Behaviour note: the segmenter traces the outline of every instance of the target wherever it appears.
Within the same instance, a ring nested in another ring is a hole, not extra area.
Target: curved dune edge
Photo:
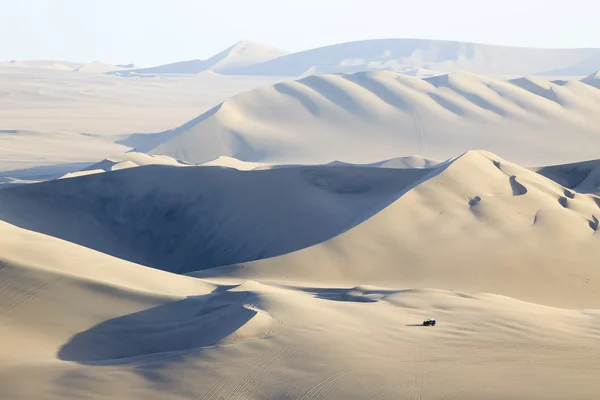
[[[189,275],[203,278],[227,276],[231,278],[305,281],[316,280],[333,283],[385,285],[394,282],[410,287],[425,287],[497,293],[537,303],[569,308],[598,307],[600,303],[596,294],[600,287],[600,273],[594,266],[600,250],[595,220],[600,212],[598,195],[573,193],[571,198],[565,197],[566,188],[536,173],[501,159],[491,153],[474,151],[452,160],[442,171],[413,187],[386,208],[347,231],[325,242],[282,256],[195,272]]]

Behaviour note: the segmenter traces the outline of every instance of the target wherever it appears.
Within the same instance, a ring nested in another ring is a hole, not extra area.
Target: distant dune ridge
[[[399,39],[376,39],[341,43],[293,53],[288,53],[248,41],[242,41],[207,60],[195,60],[179,62],[155,67],[121,72],[110,72],[125,75],[150,74],[193,74],[208,70],[224,74],[298,77],[305,74],[346,73],[385,70],[414,75],[430,70],[445,73],[463,70],[478,74],[497,75],[587,76],[600,68],[600,49],[539,49],[491,45],[453,41],[397,38]]]
[[[217,54],[206,60],[194,60],[178,62],[150,68],[124,70],[112,72],[112,73],[125,76],[143,74],[197,74],[206,71],[210,71],[222,74],[227,74],[233,71],[238,71],[248,66],[270,60],[287,54],[287,52],[267,46],[245,40],[243,40]]]
[[[64,61],[26,60],[22,61],[16,60],[12,60],[7,62],[0,62],[0,68],[10,67],[24,69],[45,69],[76,72],[101,74],[118,70],[127,70],[135,67],[134,64],[122,65],[114,65],[108,64],[98,61],[87,63],[68,62]]]
[[[122,65],[111,65],[96,61],[87,64],[63,61],[27,61],[13,60],[0,63],[0,65],[24,68],[38,68],[126,76],[161,75],[188,75],[209,71],[224,75],[298,77],[310,74],[353,73],[363,71],[390,71],[415,76],[426,76],[461,71],[494,76],[520,76],[527,75],[550,76],[587,76],[600,69],[600,48],[549,49],[514,47],[455,41],[420,39],[391,38],[364,40],[335,44],[292,53],[248,40],[242,40],[207,59],[185,60],[162,65],[140,68],[132,64]]]

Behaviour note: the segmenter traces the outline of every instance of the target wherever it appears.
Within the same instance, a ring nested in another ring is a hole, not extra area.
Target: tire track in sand
[[[305,342],[301,342],[294,345],[288,346],[284,348],[272,351],[266,356],[262,353],[245,362],[241,365],[231,374],[223,378],[212,387],[201,399],[204,400],[225,400],[243,399],[247,398],[246,394],[250,388],[259,386],[262,381],[270,378],[270,373],[278,368],[277,361],[284,361],[290,359],[304,347]]]
[[[24,269],[13,267],[5,262],[0,262],[0,317],[13,309],[33,299],[55,284],[64,278],[52,276],[50,279],[43,279],[40,274]]]

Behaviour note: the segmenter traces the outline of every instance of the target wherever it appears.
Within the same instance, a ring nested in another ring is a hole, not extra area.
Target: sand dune
[[[439,161],[419,156],[409,156],[407,157],[396,157],[391,159],[368,164],[353,164],[337,161],[332,162],[326,165],[347,166],[360,166],[382,168],[399,168],[403,169],[408,168],[430,168],[441,163]]]
[[[209,161],[199,164],[201,166],[206,166],[208,167],[213,166],[229,168],[233,168],[239,170],[267,169],[272,166],[268,164],[247,162],[243,161],[230,157],[223,156],[219,156],[213,160]]]
[[[41,69],[63,71],[68,71],[86,73],[101,74],[112,71],[130,69],[134,68],[134,64],[124,65],[113,65],[97,61],[86,63],[81,63],[61,61],[29,60],[22,61],[18,60],[14,60],[7,62],[0,62],[0,70],[5,69],[25,69],[32,70]],[[26,71],[29,72],[39,72],[37,71]]]
[[[539,303],[594,307],[595,290],[600,278],[591,261],[600,255],[596,236],[600,207],[595,162],[537,169],[553,180],[488,153],[475,151],[428,168],[378,168],[355,166],[311,166],[242,171],[233,168],[148,166],[9,189],[0,192],[0,218],[23,228],[41,232],[141,264],[180,273],[220,266],[201,273],[197,276],[248,278],[311,280],[351,285],[366,284],[383,285],[392,283],[423,287],[497,293]],[[546,278],[532,288],[527,284],[540,274]],[[573,292],[563,289],[567,281]]]
[[[600,71],[599,69],[596,73],[589,76],[583,79],[582,82],[600,89]]]
[[[69,71],[73,71],[81,67],[85,64],[72,62],[51,60],[12,60],[7,62],[1,62],[0,67],[17,68],[42,69]]]
[[[146,399],[217,398],[379,398],[482,399],[500,395],[505,399],[573,397],[592,400],[597,394],[599,368],[593,356],[600,334],[599,273],[595,264],[600,249],[594,217],[600,215],[599,191],[577,192],[597,163],[541,168],[538,172],[561,180],[567,187],[487,152],[474,151],[424,169],[426,159],[415,157],[417,168],[334,165],[240,171],[233,168],[150,165],[8,189],[0,191],[0,220],[0,237],[0,335],[1,389],[2,397],[64,399],[121,397]],[[238,257],[268,257],[275,248],[290,254],[180,275],[125,261],[133,259],[156,262],[155,267],[179,266],[181,272]],[[433,315],[439,322],[435,328],[421,327],[420,322]],[[153,160],[145,155],[129,154],[139,164]],[[292,252],[291,243],[304,249]]]
[[[534,169],[536,172],[553,180],[568,188],[580,193],[600,193],[600,160],[594,160],[592,161],[562,165],[543,167]]]
[[[457,291],[365,286],[299,286],[283,282],[275,285],[246,280],[226,286],[146,268],[0,222],[3,240],[0,244],[0,333],[8,345],[0,346],[2,395],[6,397],[37,398],[42,390],[47,399],[127,397],[144,399],[219,398],[373,398],[402,397],[482,399],[502,394],[504,399],[553,398],[566,392],[578,399],[593,399],[597,392],[598,366],[593,357],[599,333],[600,312],[596,310],[568,310],[524,302],[498,295]],[[435,315],[439,324],[434,328],[418,327],[420,321]]]
[[[48,234],[116,256],[146,265],[176,272],[184,272],[282,254],[318,243],[336,235],[384,207],[400,195],[405,188],[428,173],[428,169],[406,169],[402,170],[352,167],[296,167],[248,172],[216,167],[181,168],[164,166],[147,166],[76,178],[53,181],[25,187],[10,188],[0,192],[0,218],[24,228]],[[77,220],[72,220],[72,215],[79,215]]]
[[[129,70],[119,70],[110,73],[117,75],[124,76],[171,74],[197,74],[204,71],[210,71],[222,74],[223,73],[227,74],[230,70],[238,70],[247,66],[270,60],[287,54],[287,52],[267,46],[246,40],[243,40],[226,49],[214,56],[206,60],[193,60],[173,63],[155,67]]]
[[[510,160],[527,166],[559,164],[595,158],[596,131],[600,91],[590,83],[594,76],[582,82],[572,81],[550,82],[534,77],[505,81],[463,73],[421,79],[385,72],[313,76],[294,82],[284,82],[239,94],[190,121],[190,117],[245,88],[274,82],[274,78],[258,81],[218,75],[134,80],[92,74],[76,74],[48,70],[47,74],[0,73],[0,80],[7,84],[9,96],[0,98],[0,116],[5,132],[26,131],[39,133],[40,140],[29,140],[27,135],[0,135],[0,169],[7,171],[47,165],[94,162],[130,150],[168,156],[195,164],[207,163],[222,156],[259,164],[325,164],[335,160],[355,164],[367,164],[415,154],[434,159],[446,159],[473,148],[486,148]],[[156,132],[186,120],[190,122],[157,134],[129,134],[133,132]],[[216,87],[230,88],[217,92]],[[93,135],[78,134],[93,131]]]
[[[318,74],[353,73],[363,71],[390,71],[422,77],[463,70],[484,75],[507,76],[537,75],[544,76],[587,76],[600,67],[600,49],[541,49],[501,46],[452,41],[413,39],[374,39],[336,44],[288,54],[283,51],[248,41],[242,41],[206,60],[191,60],[129,71],[113,71],[107,73],[125,76],[165,74],[195,74],[208,70],[223,74],[297,77]]]
[[[127,79],[90,72],[78,72],[41,68],[12,66],[0,63],[0,161],[0,173],[13,170],[13,174],[7,176],[17,179],[19,171],[27,168],[86,162],[91,164],[112,156],[126,152],[131,147],[117,143],[137,133],[156,132],[179,125],[233,95],[252,88],[278,81],[274,78],[226,77],[215,74],[208,76],[202,74],[186,77],[146,79]],[[89,69],[93,65],[76,65],[72,68]],[[62,174],[74,171],[67,170]]]
[[[228,72],[247,75],[299,76],[308,71],[312,73],[351,73],[368,70],[389,70],[397,72],[410,72],[420,69],[425,69],[449,72],[463,70],[486,75],[544,75],[585,76],[600,68],[600,49],[539,49],[499,46],[453,41],[410,39],[374,39],[336,44],[290,54],[243,68],[235,69]]]
[[[232,276],[247,279],[285,279],[302,281],[306,279],[349,285],[365,284],[384,285],[394,282],[409,287],[423,287],[497,293],[537,303],[573,307],[598,307],[599,273],[594,262],[600,255],[597,220],[600,213],[600,193],[592,194],[578,193],[542,176],[485,152],[471,152],[433,169],[436,175],[417,185],[385,209],[351,229],[323,243],[284,256],[199,272],[196,276]]]
[[[69,178],[142,166],[155,165],[182,166],[217,167],[231,168],[243,171],[301,167],[307,167],[310,165],[277,164],[257,163],[242,161],[231,157],[221,156],[213,160],[198,164],[192,164],[183,162],[167,156],[153,155],[131,151],[126,153],[106,159],[98,163],[90,165],[86,165],[83,169],[65,174],[62,178]],[[336,161],[320,165],[350,167],[352,166],[382,168],[399,168],[403,169],[412,168],[429,168],[441,163],[438,161],[418,156],[411,156],[409,157],[398,157],[369,164],[354,164]]]
[[[76,72],[85,73],[89,73],[102,74],[113,71],[118,71],[116,70],[122,71],[132,69],[135,67],[132,65],[125,66],[121,65],[114,65],[103,63],[99,61],[89,63],[85,64],[75,70]]]
[[[260,88],[237,95],[180,127],[157,135],[143,137],[134,147],[139,151],[170,156],[193,163],[202,163],[224,155],[244,161],[280,164],[320,164],[336,160],[353,163],[370,163],[391,158],[416,154],[435,159],[447,159],[470,149],[484,148],[512,161],[528,166],[568,163],[597,157],[600,90],[583,82],[573,81],[555,83],[532,77],[508,81],[493,79],[462,72],[423,80],[387,72],[373,72],[347,75],[320,75]]]
[[[192,164],[186,164],[167,156],[155,156],[142,153],[132,152],[128,152],[104,160],[98,163],[86,167],[78,171],[68,173],[60,177],[62,179],[112,171],[150,165],[163,165],[180,167],[181,166],[189,166]]]
[[[191,119],[199,113],[240,92],[280,80],[272,77],[227,77],[216,74],[187,76],[127,79],[101,74],[34,68],[16,68],[0,64],[0,113],[1,129],[26,130],[41,132],[71,132],[99,134],[124,134],[154,132],[170,128]],[[79,64],[73,68],[87,68]]]

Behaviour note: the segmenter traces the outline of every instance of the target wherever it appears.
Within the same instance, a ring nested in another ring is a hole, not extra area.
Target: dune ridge
[[[596,157],[595,146],[599,139],[596,130],[600,100],[600,91],[595,87],[576,81],[555,83],[532,77],[506,81],[461,72],[421,80],[388,72],[370,72],[345,75],[318,75],[256,89],[237,95],[195,119],[177,128],[144,138],[135,150],[164,155],[194,163],[203,163],[223,155],[244,161],[277,164],[319,164],[336,160],[352,163],[372,163],[385,159],[416,154],[435,159],[445,159],[474,148],[484,148],[514,162],[531,166],[569,163]],[[565,138],[564,131],[569,131],[569,140]]]
[[[207,60],[192,60],[131,71],[136,74],[194,74],[208,69],[223,74],[297,77],[312,74],[329,74],[384,70],[414,75],[430,75],[464,70],[480,74],[499,76],[539,75],[544,76],[585,76],[600,68],[600,49],[538,49],[453,41],[416,39],[391,38],[355,41],[335,44],[289,54],[260,44],[242,41]],[[132,73],[126,70],[124,76]]]
[[[173,63],[154,67],[137,69],[119,70],[112,71],[107,73],[123,76],[131,76],[153,74],[197,74],[202,72],[209,71],[221,74],[226,74],[230,71],[234,70],[238,70],[252,64],[256,64],[285,55],[287,52],[247,40],[242,40],[212,57],[205,60],[192,60]]]
[[[591,194],[575,192],[543,176],[486,152],[472,151],[433,169],[436,173],[412,188],[381,211],[334,238],[302,250],[276,257],[201,271],[192,274],[197,277],[228,276],[246,279],[302,280],[309,279],[332,283],[385,285],[390,282],[398,282],[411,287],[433,287],[445,289],[492,292],[544,304],[567,304],[571,307],[597,307],[598,273],[593,260],[600,256],[596,221],[600,212],[598,192]],[[576,289],[571,292],[566,290],[567,286]]]

